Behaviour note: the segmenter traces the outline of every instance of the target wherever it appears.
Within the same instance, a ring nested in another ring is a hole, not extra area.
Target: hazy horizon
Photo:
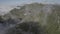
[[[7,12],[13,8],[17,6],[15,5],[21,5],[29,3],[33,3],[36,2],[41,3],[54,4],[60,4],[60,0],[0,0],[0,13],[3,12],[1,13]]]
[[[39,3],[53,3],[54,4],[55,3],[60,4],[60,0],[0,0],[0,5],[14,5],[26,3],[38,2]]]

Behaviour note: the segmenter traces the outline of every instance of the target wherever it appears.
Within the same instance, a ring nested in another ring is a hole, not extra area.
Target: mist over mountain
[[[1,30],[1,32],[0,33],[2,34],[5,34],[6,33],[6,34],[60,34],[60,5],[57,4],[57,5],[56,4],[31,3],[31,4],[24,4],[24,5],[11,6],[11,7],[9,7],[7,6],[7,9],[6,6],[1,6],[2,8],[0,8],[0,11],[3,11],[2,13],[3,14],[5,10],[6,12],[9,12],[1,16],[0,16],[0,23],[3,25],[0,29],[2,29],[3,28],[3,30]],[[1,32],[4,32],[4,33],[1,33]],[[4,27],[5,26],[5,27]],[[4,27],[4,28],[3,27]]]
[[[7,13],[12,9],[16,7],[17,6],[12,6],[4,5],[0,5],[0,15],[3,15]]]

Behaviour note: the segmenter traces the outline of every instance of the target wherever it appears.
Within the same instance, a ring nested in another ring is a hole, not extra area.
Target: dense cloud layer
[[[0,4],[0,15],[4,15],[5,14],[15,7],[16,6],[1,6]]]

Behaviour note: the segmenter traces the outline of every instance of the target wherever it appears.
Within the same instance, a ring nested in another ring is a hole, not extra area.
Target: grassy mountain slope
[[[15,8],[10,11],[11,12],[5,15],[7,18],[9,16],[11,18],[15,18],[13,17],[17,18],[21,18],[25,21],[30,21],[39,22],[39,26],[40,25],[44,28],[46,33],[49,34],[60,34],[60,12],[59,8],[60,10],[60,5],[55,5],[43,4],[35,3],[31,3],[33,4],[27,4],[23,6],[20,6],[20,9]]]

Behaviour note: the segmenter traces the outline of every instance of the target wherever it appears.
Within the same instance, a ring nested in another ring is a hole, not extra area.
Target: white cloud
[[[8,12],[15,7],[11,6],[0,5],[0,15],[6,14]]]

